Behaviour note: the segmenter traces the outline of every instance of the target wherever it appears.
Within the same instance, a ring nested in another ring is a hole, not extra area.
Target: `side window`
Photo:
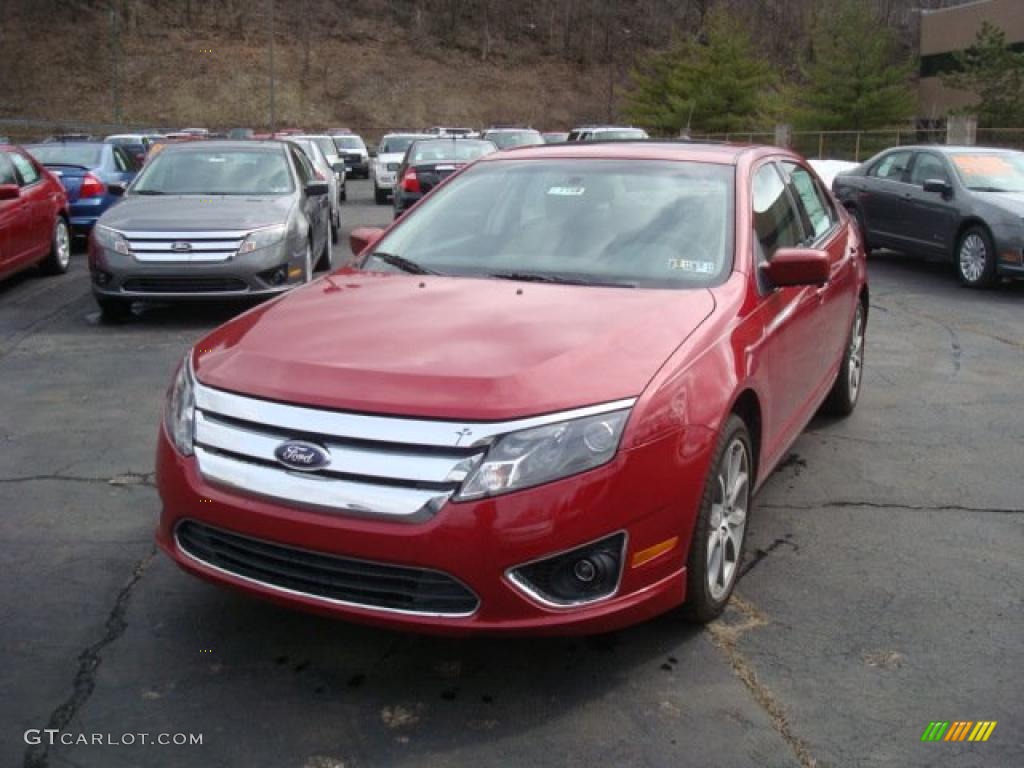
[[[910,162],[911,152],[907,151],[897,151],[889,154],[884,157],[879,161],[869,170],[867,175],[892,181],[902,181],[905,172]]]
[[[828,197],[824,193],[809,172],[804,168],[795,163],[785,162],[783,166],[787,172],[792,190],[803,208],[815,239],[827,233],[833,227],[837,220],[835,212]]]
[[[17,185],[19,182],[14,167],[9,158],[8,153],[0,152],[0,185]]]
[[[18,153],[15,152],[10,154],[10,158],[14,165],[21,181],[21,186],[28,186],[38,181],[40,177],[39,172],[30,161]]]
[[[120,147],[116,146],[112,148],[112,152],[115,165],[118,171],[123,172],[128,171],[130,167],[126,160]]]
[[[752,186],[752,204],[758,263],[762,263],[770,259],[779,248],[798,246],[804,239],[804,233],[800,223],[798,213],[786,191],[784,183],[774,163],[767,163],[755,173]]]
[[[927,180],[940,180],[950,183],[949,175],[943,162],[936,154],[922,152],[916,154],[909,183],[920,186]]]
[[[295,149],[291,149],[292,158],[299,176],[300,186],[304,187],[310,181],[313,176],[312,168],[308,160],[305,156],[303,152]]]

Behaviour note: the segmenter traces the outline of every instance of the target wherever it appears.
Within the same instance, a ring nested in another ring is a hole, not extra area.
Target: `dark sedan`
[[[119,201],[124,188],[136,177],[140,164],[123,147],[111,143],[70,141],[28,145],[24,148],[38,161],[59,178],[66,191],[70,208],[72,232],[77,235],[88,235],[98,219],[106,210]]]
[[[988,287],[1003,277],[1024,277],[1024,152],[978,147],[928,146],[899,147],[882,152],[854,169],[836,175],[832,190],[859,222],[869,248],[885,248],[943,258],[954,262],[960,280],[969,287]]]
[[[450,137],[446,138],[419,140],[410,145],[397,172],[397,181],[393,198],[396,219],[435,186],[458,169],[483,156],[498,150],[493,141]]]

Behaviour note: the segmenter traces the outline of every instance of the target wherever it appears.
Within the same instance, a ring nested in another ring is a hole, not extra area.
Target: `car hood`
[[[1024,216],[1024,193],[1014,192],[975,192],[974,194],[986,202],[1014,216]]]
[[[121,231],[160,230],[180,231],[231,230],[247,230],[286,222],[294,201],[291,196],[257,197],[220,196],[214,197],[184,196],[151,196],[129,195],[101,217],[99,223]]]
[[[713,312],[715,301],[709,290],[651,290],[524,283],[503,280],[399,275],[342,270],[253,310],[217,329],[194,347],[194,363],[198,379],[206,385],[263,398],[333,409],[411,416],[477,420],[504,420],[638,396],[675,349]]]

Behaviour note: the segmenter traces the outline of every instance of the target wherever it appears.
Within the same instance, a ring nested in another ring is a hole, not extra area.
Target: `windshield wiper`
[[[398,255],[380,251],[376,251],[371,254],[371,257],[397,268],[407,273],[425,275],[435,275],[440,274],[415,262]]]
[[[1012,191],[1003,188],[988,186],[972,186],[967,188],[972,191],[991,192],[1007,192]]]
[[[636,284],[627,282],[609,281],[575,277],[553,273],[510,272],[504,272],[490,273],[487,277],[517,281],[572,285],[610,287],[636,288]]]
[[[165,193],[161,191],[144,189],[145,190],[134,190],[132,194],[141,195],[164,195]]]

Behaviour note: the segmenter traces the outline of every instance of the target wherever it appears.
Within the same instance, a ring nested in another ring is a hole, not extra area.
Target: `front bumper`
[[[159,301],[179,299],[216,299],[273,296],[303,283],[305,279],[304,250],[284,242],[224,261],[212,262],[141,262],[133,257],[100,247],[93,239],[89,242],[89,265],[93,293],[100,296]],[[283,270],[284,281],[278,282],[272,273],[277,272],[279,277]]]
[[[685,595],[685,558],[702,489],[704,455],[710,452],[712,439],[702,431],[681,432],[620,454],[612,463],[578,476],[496,498],[447,504],[426,521],[413,523],[358,517],[289,505],[212,484],[201,476],[194,458],[178,455],[161,427],[157,456],[157,481],[163,509],[156,536],[160,548],[188,573],[287,606],[372,625],[441,634],[500,633],[529,634],[569,634],[606,632],[651,618],[681,603]],[[442,572],[468,587],[480,600],[471,615],[455,616],[424,615],[336,602],[240,576],[202,562],[184,552],[176,538],[177,527],[187,521],[304,551]],[[611,596],[579,607],[561,608],[543,604],[512,583],[506,572],[511,568],[603,538],[620,530],[628,536],[618,590]],[[633,566],[634,555],[675,537],[675,544],[657,557]]]

